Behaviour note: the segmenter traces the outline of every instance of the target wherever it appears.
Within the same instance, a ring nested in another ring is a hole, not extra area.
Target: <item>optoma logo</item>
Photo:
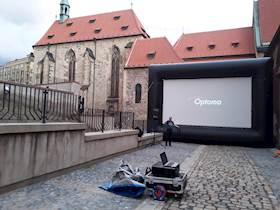
[[[222,101],[220,100],[213,100],[203,99],[197,98],[194,100],[194,104],[197,105],[201,106],[208,105],[218,106],[222,105]]]

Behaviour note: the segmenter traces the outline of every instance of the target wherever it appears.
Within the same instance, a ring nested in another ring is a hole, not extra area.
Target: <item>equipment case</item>
[[[156,162],[152,167],[152,172],[153,176],[161,177],[172,178],[178,177],[181,175],[179,174],[180,168],[180,164],[177,163],[177,165],[175,167],[165,166],[161,163],[163,162]]]
[[[175,196],[182,196],[184,193],[187,182],[187,174],[185,173],[180,173],[178,177],[172,178],[161,177],[155,176],[150,171],[145,177],[145,183],[146,187],[148,190],[153,192],[155,187],[158,185],[160,185],[164,187],[167,193],[175,194]]]

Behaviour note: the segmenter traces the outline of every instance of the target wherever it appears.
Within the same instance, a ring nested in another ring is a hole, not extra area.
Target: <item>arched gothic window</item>
[[[54,68],[55,64],[55,60],[53,56],[53,54],[48,51],[47,51],[45,55],[42,59],[42,60],[38,62],[38,71],[37,80],[39,84],[47,84],[52,83],[55,81],[54,74],[55,69]]]
[[[68,81],[71,82],[75,81],[75,77],[76,63],[76,57],[74,52],[71,48],[67,53],[66,56],[66,60],[68,63]]]
[[[83,68],[84,66],[83,71],[82,83],[85,85],[89,85],[91,82],[91,76],[92,78],[91,74],[93,62],[95,61],[95,57],[93,51],[91,50],[92,49],[86,48],[86,50],[83,56],[84,57],[83,61],[84,63]]]
[[[113,46],[112,58],[111,75],[111,97],[116,98],[119,96],[119,80],[120,62],[120,51],[118,47],[117,46]]]
[[[39,84],[43,84],[44,78],[44,62],[43,64],[44,60],[43,60],[38,63],[38,67],[39,75],[38,74],[39,78]]]
[[[142,92],[142,88],[141,84],[137,83],[139,84],[136,84],[135,89],[135,103],[141,103]]]

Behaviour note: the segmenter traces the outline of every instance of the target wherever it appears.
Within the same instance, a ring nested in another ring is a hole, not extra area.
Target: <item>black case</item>
[[[161,177],[172,178],[178,177],[181,175],[179,174],[180,168],[180,164],[177,164],[176,167],[163,166],[162,162],[158,162],[153,165],[152,166],[152,175],[157,177]]]

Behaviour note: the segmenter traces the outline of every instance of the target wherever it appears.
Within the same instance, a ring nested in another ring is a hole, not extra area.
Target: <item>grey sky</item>
[[[174,0],[170,1],[166,0],[133,0],[133,8],[138,17],[151,37],[166,36],[173,45],[183,32],[186,33],[233,28],[252,26],[253,0]],[[0,23],[1,27],[0,40],[0,64],[8,60],[19,58],[24,56],[32,51],[32,45],[38,41],[59,14],[59,4],[60,0],[1,0],[0,15]],[[69,0],[71,6],[70,15],[72,17],[82,16],[118,10],[129,9],[131,6],[131,0]]]

